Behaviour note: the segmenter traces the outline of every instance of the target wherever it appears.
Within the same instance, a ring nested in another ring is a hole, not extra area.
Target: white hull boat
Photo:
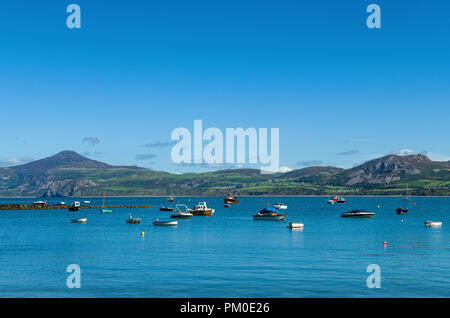
[[[291,229],[301,229],[305,226],[304,225],[303,223],[295,222],[291,222],[287,227]]]
[[[179,221],[173,220],[175,221],[163,221],[155,220],[153,223],[153,225],[158,226],[177,226],[178,222]]]
[[[285,205],[281,203],[276,203],[274,206],[274,208],[279,209],[287,209],[287,205]]]
[[[425,227],[440,227],[442,226],[442,222],[428,221],[423,222],[425,223]]]
[[[70,220],[74,223],[85,223],[87,222],[87,218],[77,218],[76,219],[72,219]]]

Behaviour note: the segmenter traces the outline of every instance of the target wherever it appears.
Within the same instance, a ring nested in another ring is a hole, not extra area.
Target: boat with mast
[[[100,209],[101,214],[113,213],[112,212],[112,210],[111,209],[107,209],[103,208],[105,207],[105,191],[103,194],[103,201],[101,211]]]

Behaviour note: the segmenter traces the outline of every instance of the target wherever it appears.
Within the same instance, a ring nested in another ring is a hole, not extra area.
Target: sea
[[[0,297],[123,297],[127,298],[144,297],[160,298],[223,297],[230,298],[253,297],[272,298],[349,297],[353,298],[380,297],[450,297],[450,197],[412,197],[410,202],[398,197],[347,197],[347,203],[328,205],[326,197],[240,197],[240,203],[224,208],[223,197],[175,197],[177,203],[168,203],[166,197],[106,197],[106,205],[145,205],[149,208],[124,209],[114,208],[111,214],[101,214],[98,209],[83,209],[79,212],[64,210],[38,210],[0,211]],[[156,218],[169,221],[171,212],[160,211],[158,207],[185,204],[190,207],[203,200],[216,211],[211,217],[198,216],[179,221],[177,227],[159,227],[151,224]],[[254,221],[251,216],[268,205],[272,207],[277,201],[288,205],[286,221]],[[375,213],[373,219],[340,218],[341,213],[354,209],[364,209]],[[47,204],[89,200],[91,205],[102,205],[102,198],[49,198]],[[0,199],[0,203],[31,203],[37,199],[9,199]],[[426,220],[443,221],[442,227],[428,228],[423,225]],[[287,229],[288,222],[304,222],[303,230]],[[126,219],[131,215],[142,219],[141,224],[127,224]],[[409,215],[397,215],[394,210],[399,207],[409,208]],[[87,224],[72,223],[70,219],[86,217]],[[75,271],[78,285],[73,285]]]

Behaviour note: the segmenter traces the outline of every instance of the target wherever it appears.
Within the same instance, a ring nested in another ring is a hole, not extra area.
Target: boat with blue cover
[[[253,215],[253,219],[256,220],[268,220],[283,221],[287,218],[285,213],[278,213],[276,209],[269,207],[265,207],[264,209],[260,210],[257,214]]]

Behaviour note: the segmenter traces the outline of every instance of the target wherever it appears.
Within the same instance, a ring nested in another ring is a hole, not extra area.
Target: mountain
[[[31,196],[36,197],[99,196],[105,191],[110,195],[223,195],[231,191],[237,191],[243,195],[329,195],[333,194],[404,195],[408,189],[410,195],[450,195],[450,162],[436,162],[423,155],[401,156],[391,155],[369,161],[351,169],[345,169],[333,167],[310,167],[272,175],[261,174],[258,169],[231,169],[200,173],[189,173],[180,175],[146,169],[133,166],[114,166],[87,158],[72,151],[62,151],[56,155],[22,165],[5,168],[0,168],[0,196],[7,197]]]

